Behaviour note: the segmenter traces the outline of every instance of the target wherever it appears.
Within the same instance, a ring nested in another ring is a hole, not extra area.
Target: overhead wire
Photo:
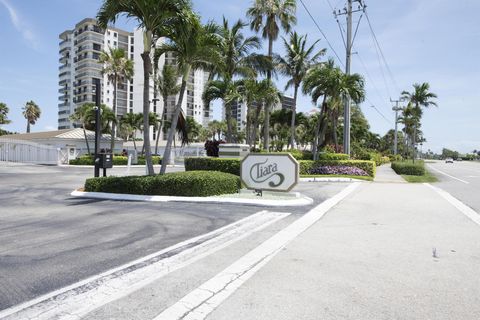
[[[336,57],[339,63],[344,67],[346,66],[344,64],[337,53],[328,39],[328,38],[321,28],[320,27],[317,22],[314,18],[305,4],[303,0],[300,0],[301,3],[304,8],[314,23],[317,28],[325,39],[328,45]]]

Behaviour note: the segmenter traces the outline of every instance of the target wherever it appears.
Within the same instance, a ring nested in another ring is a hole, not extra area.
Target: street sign
[[[249,154],[241,161],[241,179],[248,189],[275,191],[289,191],[298,183],[299,177],[299,163],[289,154]]]

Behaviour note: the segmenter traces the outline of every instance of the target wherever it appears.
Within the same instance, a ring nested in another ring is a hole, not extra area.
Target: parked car
[[[445,161],[445,163],[454,163],[453,159],[451,158],[446,158]]]

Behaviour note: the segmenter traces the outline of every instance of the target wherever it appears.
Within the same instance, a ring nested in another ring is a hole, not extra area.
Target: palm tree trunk
[[[225,114],[227,125],[226,142],[228,143],[232,143],[232,132],[231,113],[231,107],[228,103],[224,103]]]
[[[251,114],[249,105],[247,103],[246,118],[246,125],[245,132],[246,142],[249,146],[250,149],[251,147]]]
[[[30,123],[28,119],[27,120],[27,124],[26,133],[30,133]]]
[[[290,143],[291,149],[294,149],[295,134],[295,130],[296,110],[296,104],[297,100],[298,90],[299,85],[296,84],[294,88],[294,103],[292,109],[291,128],[291,132]]]
[[[135,152],[138,153],[136,142],[135,135],[135,131],[133,134],[133,140],[132,138],[133,141]]]
[[[117,76],[118,75],[114,74],[114,79],[113,101],[112,108],[114,115],[116,121],[117,118],[117,98],[116,100],[117,94]],[[111,149],[110,147],[112,154],[114,151],[115,142],[116,132],[116,125],[114,121],[112,121],[111,143]]]
[[[254,119],[253,121],[252,140],[254,145],[254,149],[256,148],[257,136],[259,121],[260,114],[262,109],[260,105],[259,107],[257,104],[257,106]]]
[[[319,140],[320,130],[322,124],[325,111],[326,107],[325,108],[326,99],[326,95],[324,95],[324,96],[317,125],[315,129],[315,135],[312,148],[313,157],[314,161],[318,159],[318,152],[317,152]]]
[[[164,107],[163,108],[160,122],[157,134],[156,141],[155,150],[155,154],[159,155],[158,154],[158,151],[159,137],[162,132],[163,127],[163,123],[166,111],[167,105],[167,96],[163,97],[163,103]]]
[[[166,166],[170,159],[170,154],[173,141],[177,125],[178,120],[181,110],[184,95],[187,83],[187,81],[190,71],[190,67],[187,67],[183,75],[179,98],[175,107],[175,110],[172,118],[172,122],[169,131],[167,142],[162,160],[161,171],[160,169],[160,174],[165,174],[166,170]]]
[[[333,113],[332,111],[332,118],[333,136],[335,148],[335,152],[338,152],[338,143],[337,126],[337,116],[334,111]]]
[[[412,140],[412,157],[413,163],[415,163],[416,151],[416,136],[417,126],[415,123],[414,128],[414,130]]]
[[[144,74],[144,81],[143,104],[143,122],[144,130],[143,130],[145,154],[146,164],[148,175],[154,175],[153,163],[152,161],[150,141],[149,119],[150,105],[149,101],[150,83],[150,75],[152,68],[150,53],[145,51],[141,55],[143,60]]]
[[[264,120],[264,150],[269,150],[270,140],[269,134],[270,120],[270,108],[269,104],[266,103],[264,107],[264,113],[265,111]],[[272,59],[273,51],[273,38],[269,36],[268,56],[270,60]],[[270,70],[268,70],[267,73],[267,80],[270,81],[272,75]]]
[[[84,131],[84,136],[86,144],[87,150],[88,155],[90,155],[90,149],[88,140],[86,131],[85,126],[84,122],[83,124],[82,122],[83,133]]]

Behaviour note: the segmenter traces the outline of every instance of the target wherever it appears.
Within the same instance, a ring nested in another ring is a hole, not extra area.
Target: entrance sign
[[[289,154],[248,154],[242,161],[240,171],[241,179],[248,189],[278,191],[289,191],[298,183],[299,177],[299,163]]]

